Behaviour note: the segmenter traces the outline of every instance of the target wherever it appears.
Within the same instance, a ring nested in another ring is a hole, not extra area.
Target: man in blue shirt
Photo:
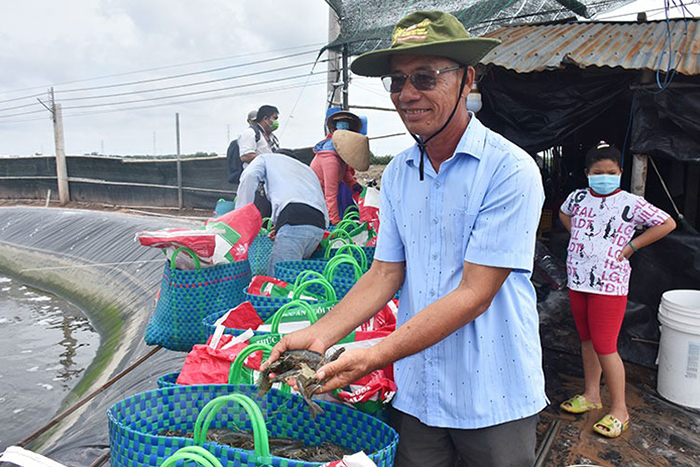
[[[339,359],[319,369],[317,376],[330,378],[322,391],[344,386],[375,369],[394,363],[397,390],[390,419],[400,435],[396,466],[531,466],[534,462],[536,415],[546,406],[535,294],[529,279],[532,267],[536,232],[544,196],[539,172],[533,159],[514,144],[483,126],[466,108],[466,97],[475,79],[474,65],[499,41],[470,37],[457,18],[442,12],[416,12],[403,19],[395,27],[390,48],[361,55],[351,64],[354,74],[380,76],[397,111],[418,144],[397,155],[387,167],[382,178],[379,239],[372,267],[335,308],[311,327],[285,337],[272,352],[271,361],[284,350],[305,348],[322,352],[349,333],[355,326],[372,316],[401,288],[397,330],[372,348],[346,351]]]

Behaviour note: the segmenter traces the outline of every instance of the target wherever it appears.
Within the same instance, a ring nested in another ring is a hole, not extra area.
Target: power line
[[[254,86],[293,79],[301,78],[313,75],[324,74],[324,72],[313,72],[309,74],[304,74],[280,78],[276,78],[269,80],[221,88],[184,93],[172,95],[155,97],[151,98],[99,104],[91,104],[66,107],[62,110],[67,110],[85,108],[90,108],[117,105],[125,105],[134,103],[175,98],[223,91],[240,88]],[[34,114],[43,112],[45,110],[41,109],[40,110],[30,111],[12,114],[0,115],[0,118],[7,118]],[[270,71],[258,72],[248,75],[259,75]],[[133,92],[131,93],[124,93],[118,95],[136,94],[139,92]],[[188,85],[181,85],[176,87],[185,87]],[[149,91],[140,91],[143,92],[151,92]]]
[[[312,65],[317,62],[308,62],[300,64],[293,65],[239,75],[216,79],[184,84],[151,89],[146,90],[134,91],[96,96],[91,96],[71,98],[65,98],[61,99],[61,102],[81,100],[85,100],[123,96],[161,91],[196,86],[207,84],[254,76],[302,67]],[[328,60],[323,60],[320,62],[324,62]]]
[[[248,91],[240,93],[229,94],[222,96],[217,96],[181,101],[169,102],[151,105],[130,107],[118,109],[103,110],[63,115],[64,119],[76,117],[134,110],[147,109],[173,105],[196,103],[208,101],[226,99],[234,97],[263,94],[272,92],[276,92],[285,90],[302,88],[306,84],[298,84],[282,87],[270,88],[259,90]],[[46,117],[20,120],[3,121],[2,124],[21,123],[43,121],[47,121]],[[327,83],[325,79],[321,81],[308,83],[308,87]]]
[[[211,59],[183,63],[133,71],[113,74],[56,83],[13,90],[3,92],[8,93],[12,93],[54,86],[78,83],[122,76],[137,74],[147,72],[193,65],[198,64],[244,57],[254,55],[260,55],[268,53],[274,53],[308,47],[315,47],[325,43],[314,43],[304,45],[284,48],[266,52],[255,52]],[[37,96],[27,96],[9,100],[14,100],[28,98]]]
[[[325,74],[325,70],[324,72],[316,72],[309,74],[296,75],[291,77],[277,78],[269,80],[221,88],[210,90],[205,90],[179,94],[127,101],[99,104],[92,104],[79,106],[65,107],[64,110],[69,110],[83,108],[101,107],[115,105],[124,105],[134,103],[151,101],[182,97],[193,95],[198,95],[247,87],[294,79],[303,78],[310,75]]]
[[[119,87],[141,84],[174,79],[191,76],[221,71],[264,63],[290,58],[302,55],[306,55],[311,53],[315,53],[317,51],[306,51],[273,58],[222,67],[200,71],[181,74],[157,78],[101,86],[86,88],[63,90],[56,90],[56,93],[61,93],[78,92]]]
[[[290,58],[317,52],[312,50],[267,59],[250,62],[212,69],[176,75],[124,83],[87,88],[63,90],[55,90],[56,93],[78,92],[117,87],[174,79],[202,74],[216,72],[236,68],[254,65]],[[33,99],[45,94],[41,93],[5,100],[0,100],[0,104],[28,99]],[[29,106],[29,104],[25,104],[24,107]],[[20,106],[15,108],[21,108]]]

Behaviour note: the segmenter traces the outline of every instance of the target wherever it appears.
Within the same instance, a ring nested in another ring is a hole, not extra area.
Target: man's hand
[[[375,355],[371,347],[368,349],[353,349],[345,351],[338,359],[325,365],[318,369],[315,377],[319,380],[330,378],[318,392],[327,392],[336,389],[345,387],[362,377],[368,374],[381,366]]]
[[[274,228],[269,231],[268,236],[272,241],[274,241],[276,237],[276,228],[275,230]]]
[[[275,345],[272,350],[269,358],[263,363],[263,369],[273,362],[277,360],[281,354],[288,350],[309,350],[324,354],[329,346],[322,341],[315,332],[310,331],[311,328],[306,328],[283,336],[280,342]]]

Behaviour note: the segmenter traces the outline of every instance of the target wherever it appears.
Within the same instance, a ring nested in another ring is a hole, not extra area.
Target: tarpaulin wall
[[[177,177],[177,166],[175,160],[134,160],[110,157],[88,156],[66,156],[71,201],[78,201],[131,206],[178,207]],[[32,157],[0,158],[0,199],[45,199],[50,188],[52,200],[58,200],[55,158],[51,156]],[[212,208],[220,197],[232,199],[235,186],[228,183],[225,157],[211,158],[191,158],[182,160],[183,207],[196,208]],[[213,191],[197,191],[186,188],[206,188]]]

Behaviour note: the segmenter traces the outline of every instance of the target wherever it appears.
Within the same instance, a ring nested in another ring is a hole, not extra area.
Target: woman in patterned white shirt
[[[638,196],[620,189],[621,167],[621,153],[615,148],[602,141],[586,153],[586,172],[590,188],[574,190],[562,205],[559,217],[571,235],[568,249],[567,268],[571,307],[582,344],[585,389],[583,393],[575,396],[562,403],[560,407],[567,412],[578,413],[601,408],[600,385],[601,374],[604,373],[611,398],[610,412],[593,426],[594,431],[611,438],[618,437],[629,425],[629,416],[625,401],[625,372],[623,363],[617,351],[617,340],[625,312],[631,267],[628,260],[636,251],[662,238],[674,229],[676,224],[669,215]],[[648,228],[645,232],[632,239],[635,229],[639,224]]]

